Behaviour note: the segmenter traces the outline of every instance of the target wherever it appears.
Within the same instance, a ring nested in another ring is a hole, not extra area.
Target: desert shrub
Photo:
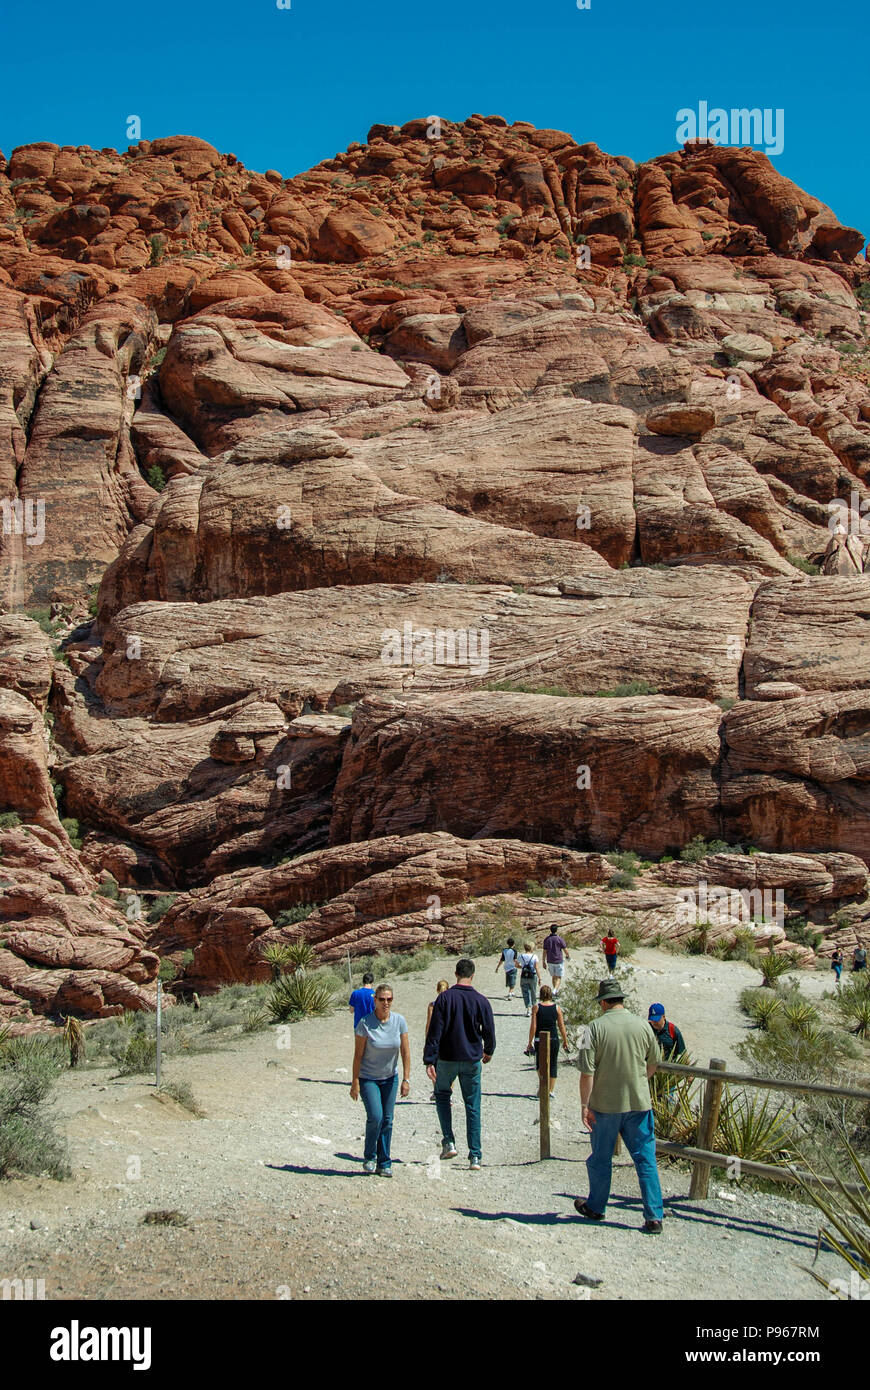
[[[158,972],[158,977],[162,983],[167,984],[175,980],[179,974],[179,969],[175,962],[167,957],[160,960]]]
[[[738,1158],[765,1163],[780,1163],[788,1154],[795,1140],[794,1116],[791,1108],[778,1103],[770,1092],[735,1092],[724,1086],[717,1130],[713,1146],[715,1150]]]
[[[528,693],[546,695],[556,697],[573,697],[576,693],[563,686],[538,683],[519,682],[507,680],[487,683],[483,688],[490,691],[502,691],[518,693]]]
[[[147,913],[147,919],[149,923],[154,924],[160,921],[172,905],[178,895],[175,893],[168,893],[157,896],[154,900]]]
[[[783,1001],[782,1007],[782,1018],[785,1024],[794,1029],[806,1029],[809,1025],[819,1023],[819,1011],[807,1000],[797,997]]]
[[[269,1015],[266,1009],[252,1006],[244,1011],[242,1022],[242,1033],[250,1034],[262,1031],[269,1025]]]
[[[751,957],[750,963],[762,973],[762,987],[776,989],[781,979],[789,972],[796,968],[796,957],[791,953],[777,953],[772,950],[764,954],[757,953]]]
[[[0,1034],[0,1179],[21,1175],[46,1175],[55,1179],[66,1179],[71,1173],[66,1141],[58,1134],[50,1107],[51,1092],[58,1073],[58,1060],[46,1049],[29,1045],[30,1039],[5,1039]],[[10,1048],[10,1041],[21,1045]]]
[[[623,268],[640,267],[645,267],[647,263],[645,256],[629,253],[623,257]]]
[[[606,889],[611,890],[624,890],[633,889],[636,885],[636,875],[631,872],[623,870],[618,870],[606,883]]]
[[[795,568],[805,574],[815,576],[821,573],[820,565],[809,560],[798,554],[790,551],[786,556],[787,561]]]
[[[156,1037],[151,1036],[142,1031],[132,1033],[119,1061],[119,1074],[124,1075],[131,1075],[145,1073],[154,1070],[156,1063]]]
[[[279,928],[290,926],[306,920],[322,905],[318,903],[302,903],[283,910],[277,914],[274,920],[274,925]]]
[[[54,621],[51,617],[50,608],[42,607],[33,607],[25,610],[26,616],[36,623],[45,634],[52,635],[54,631]]]
[[[788,940],[815,951],[822,942],[823,938],[822,934],[809,926],[805,917],[797,916],[787,920],[785,924],[785,933]]]
[[[755,934],[748,928],[736,928],[733,932],[731,940],[728,944],[724,958],[730,960],[738,960],[749,961],[756,949]]]
[[[638,870],[640,862],[635,852],[631,851],[609,852],[605,856],[608,862],[618,869],[634,872]]]
[[[82,846],[82,840],[80,830],[80,823],[76,818],[70,817],[66,817],[61,822],[62,827],[66,832],[73,847],[80,850]]]
[[[165,251],[165,242],[163,237],[155,234],[150,237],[150,249],[149,266],[155,266],[159,265],[163,258]]]
[[[64,1021],[62,1038],[69,1055],[69,1063],[71,1068],[76,1068],[86,1055],[85,1033],[81,1023],[69,1015]]]
[[[107,878],[100,884],[96,891],[97,895],[113,901],[117,901],[119,897],[120,891],[117,881],[110,873]]]
[[[289,947],[284,943],[270,942],[260,948],[260,957],[270,968],[272,980],[276,982],[290,965],[290,956]]]
[[[783,1001],[777,994],[770,990],[751,987],[743,990],[740,996],[740,1007],[754,1023],[756,1027],[762,1030],[768,1029],[772,1021],[781,1011]]]
[[[693,1146],[697,1138],[700,1109],[701,1088],[696,1078],[657,1071],[650,1080],[650,1088],[656,1137],[664,1140]],[[671,1060],[686,1065],[690,1063],[689,1053],[684,1053]]]
[[[14,811],[8,811],[0,814],[0,830],[15,828],[21,824],[21,819],[19,814]]]
[[[588,960],[581,972],[567,976],[559,995],[559,1000],[568,1033],[573,1045],[577,1043],[582,1028],[601,1016],[601,1010],[597,1000],[599,982],[606,973],[604,965],[597,960]],[[634,978],[634,972],[632,966],[620,964],[618,978],[625,992],[624,1004],[628,1010],[638,1013],[640,1009]]]
[[[267,1006],[273,1021],[283,1023],[330,1013],[334,1007],[335,993],[330,983],[314,974],[283,975],[274,985],[269,997]]]
[[[613,688],[595,691],[596,698],[623,698],[638,695],[650,695],[660,693],[658,689],[644,680],[632,680],[634,681],[617,683]]]
[[[868,986],[866,973],[850,980],[837,992],[835,1006],[847,1027],[859,1037],[866,1040],[870,1034],[870,986]]]
[[[159,1092],[167,1096],[197,1117],[202,1117],[204,1112],[196,1100],[193,1092],[188,1082],[183,1080],[161,1082]]]
[[[152,488],[158,492],[162,492],[166,488],[167,480],[164,471],[158,463],[150,467],[147,472],[147,481]]]
[[[684,862],[698,862],[711,854],[733,854],[742,855],[744,851],[742,845],[733,845],[721,840],[706,841],[699,835],[694,837],[680,852],[679,858]]]
[[[841,1126],[835,1135],[838,1149],[844,1149],[847,1156],[846,1175],[857,1188],[857,1192],[848,1191],[835,1165],[826,1157],[826,1165],[837,1183],[836,1190],[815,1187],[801,1181],[802,1190],[824,1217],[826,1224],[821,1227],[819,1237],[844,1260],[849,1267],[865,1279],[870,1275],[870,1178],[867,1166]],[[808,1271],[821,1284],[830,1289],[831,1283],[811,1267]],[[804,1157],[801,1164],[815,1176],[819,1175]]]

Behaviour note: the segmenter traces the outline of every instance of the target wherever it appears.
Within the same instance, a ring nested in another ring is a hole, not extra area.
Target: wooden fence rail
[[[822,1083],[793,1082],[760,1077],[724,1070],[725,1063],[721,1063],[721,1069],[711,1063],[710,1067],[704,1067],[665,1062],[660,1062],[657,1066],[658,1071],[679,1075],[690,1076],[790,1092],[836,1096],[860,1100],[870,1100],[870,1091],[859,1089],[839,1087]]]
[[[841,1186],[835,1178],[818,1177],[795,1169],[741,1159],[716,1152],[679,1144],[675,1142],[656,1139],[656,1152],[687,1159],[703,1165],[708,1173],[711,1166],[727,1168],[737,1165],[741,1174],[756,1176],[775,1181],[798,1184],[802,1182],[811,1187],[819,1187],[840,1192]],[[843,1183],[842,1188],[855,1195],[866,1195],[866,1190],[861,1184]]]

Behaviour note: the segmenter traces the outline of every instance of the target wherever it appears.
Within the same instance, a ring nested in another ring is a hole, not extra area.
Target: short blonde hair
[[[449,988],[449,984],[447,980],[442,979],[437,982],[436,987],[436,995],[440,994],[445,990]]]
[[[534,942],[526,941],[523,948],[525,953],[529,953],[535,951]]]

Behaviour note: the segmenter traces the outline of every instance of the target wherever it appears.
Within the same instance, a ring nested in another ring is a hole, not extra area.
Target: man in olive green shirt
[[[591,1152],[587,1162],[590,1195],[586,1201],[575,1199],[575,1208],[582,1217],[595,1221],[603,1219],[611,1187],[613,1153],[617,1137],[621,1135],[634,1162],[641,1190],[645,1234],[661,1234],[663,1206],[656,1160],[654,1131],[649,1082],[661,1058],[657,1039],[645,1021],[625,1010],[623,992],[618,980],[612,978],[599,983],[598,1000],[603,1015],[589,1026],[580,1053],[580,1094],[583,1119],[591,1135]]]

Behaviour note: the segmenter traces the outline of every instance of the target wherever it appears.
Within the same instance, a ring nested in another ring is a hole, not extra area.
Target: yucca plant
[[[273,982],[280,979],[290,964],[290,948],[286,943],[270,942],[261,948],[260,955],[263,961],[269,966]]]
[[[733,1093],[726,1085],[723,1091],[716,1137],[714,1148],[735,1157],[758,1162],[780,1163],[784,1153],[792,1149],[794,1138],[793,1111],[779,1105],[775,1105],[770,1095],[761,1096],[744,1092]]]
[[[751,962],[763,974],[762,987],[776,990],[779,980],[790,970],[794,970],[796,963],[796,959],[793,953],[778,953],[771,951],[763,955],[756,955]]]
[[[303,940],[297,940],[287,944],[286,948],[291,974],[304,973],[315,962],[315,951],[309,943]]]
[[[809,1025],[817,1023],[819,1016],[818,1011],[809,1001],[801,999],[795,999],[784,1002],[782,1006],[782,1017],[790,1027],[804,1031]]]
[[[689,1076],[680,1076],[658,1070],[650,1080],[650,1088],[656,1138],[691,1145],[696,1141],[699,1115],[695,1100],[697,1089],[696,1078]],[[687,1066],[691,1060],[687,1052],[670,1060]]]
[[[846,1136],[841,1133],[840,1137],[845,1147],[858,1192],[851,1192],[829,1162],[828,1167],[836,1185],[836,1190],[809,1185],[794,1169],[798,1184],[827,1221],[819,1230],[819,1244],[824,1240],[864,1280],[870,1278],[870,1179],[859,1155]],[[832,1283],[813,1269],[808,1269],[809,1274],[827,1289]],[[809,1163],[802,1159],[802,1166],[814,1177],[818,1176]]]
[[[857,1036],[866,1039],[870,1036],[870,991],[861,984],[850,982],[840,990],[835,1002],[837,1008],[846,1023]]]
[[[763,1031],[767,1031],[773,1021],[782,1009],[782,1004],[779,998],[771,995],[760,995],[748,1003],[748,1012],[758,1028]]]
[[[283,1023],[306,1017],[323,1015],[330,1012],[334,998],[334,990],[331,984],[314,976],[299,973],[292,975],[284,975],[277,980],[267,1000],[267,1007],[273,1021]]]
[[[82,1024],[72,1016],[67,1016],[64,1021],[63,1034],[63,1041],[69,1053],[69,1063],[71,1068],[75,1068],[85,1056],[85,1034]]]

